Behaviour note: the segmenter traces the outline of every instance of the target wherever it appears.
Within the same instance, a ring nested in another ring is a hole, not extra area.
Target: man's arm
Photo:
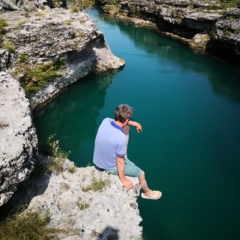
[[[130,120],[128,123],[129,126],[134,126],[136,129],[138,133],[142,131],[142,127],[140,123],[133,121]]]
[[[122,157],[117,156],[116,159],[117,157],[117,169],[120,181],[122,182],[123,186],[127,188],[128,189],[130,189],[134,187],[134,185],[130,180],[125,177],[125,171],[124,173],[125,165],[124,158]]]

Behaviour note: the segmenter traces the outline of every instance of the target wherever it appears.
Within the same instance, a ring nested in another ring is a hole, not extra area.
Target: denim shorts
[[[124,158],[125,164],[125,175],[128,176],[133,177],[137,177],[139,178],[142,174],[142,170],[138,167],[126,157]],[[117,175],[118,175],[118,174],[117,170],[108,170],[106,171],[112,174]]]

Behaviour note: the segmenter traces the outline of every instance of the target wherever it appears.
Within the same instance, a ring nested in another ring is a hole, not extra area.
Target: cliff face
[[[102,4],[104,10],[118,17],[126,16],[132,18],[140,18],[156,24],[158,30],[174,34],[183,38],[194,47],[198,47],[199,37],[197,41],[193,38],[197,34],[207,34],[210,36],[205,44],[199,47],[203,49],[203,50],[214,49],[222,51],[226,50],[228,53],[233,55],[240,59],[240,9],[236,7],[240,7],[240,2],[234,4],[235,8],[229,8],[232,1],[219,1],[211,0],[207,1],[203,0],[150,0],[146,1],[132,0],[124,1],[120,0],[116,0],[117,4],[113,6],[109,0],[98,0]]]
[[[95,25],[87,14],[83,13],[72,13],[68,10],[55,9],[38,12],[27,13],[23,11],[6,12],[0,15],[7,23],[2,40],[2,48],[0,48],[0,66],[2,71],[0,76],[1,106],[0,129],[1,133],[0,144],[0,206],[6,202],[16,190],[19,183],[28,177],[34,166],[36,151],[37,153],[37,137],[32,123],[30,107],[34,108],[48,100],[57,94],[67,86],[85,76],[91,72],[99,72],[118,68],[124,65],[124,61],[113,55],[105,42],[103,34],[99,32]],[[33,84],[34,90],[37,86],[37,93],[29,92],[30,104],[20,86],[19,82],[25,83],[25,89],[28,90]],[[44,66],[51,66],[46,71],[49,75],[44,75]],[[55,63],[61,66],[58,70],[54,70]],[[25,80],[28,78],[31,73],[31,79],[26,85]],[[50,74],[51,79],[47,82],[45,80]],[[40,82],[40,86],[35,84]],[[39,81],[39,72],[41,77]]]
[[[1,107],[0,116],[0,206],[7,202],[9,199],[17,189],[18,184],[28,178],[34,167],[37,153],[37,138],[35,129],[32,123],[31,114],[29,101],[25,98],[25,94],[19,83],[9,75],[3,72],[0,72],[0,109]]]

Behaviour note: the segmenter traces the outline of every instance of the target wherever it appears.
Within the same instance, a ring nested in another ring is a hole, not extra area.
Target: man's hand
[[[142,131],[142,128],[141,124],[137,123],[136,122],[136,126],[135,126],[138,133]]]
[[[122,181],[123,186],[127,188],[128,190],[133,188],[134,186],[134,185],[131,181],[126,178],[123,180]]]
[[[135,127],[138,133],[142,131],[142,127],[140,123],[136,122],[130,120],[128,123],[128,125],[133,126]]]

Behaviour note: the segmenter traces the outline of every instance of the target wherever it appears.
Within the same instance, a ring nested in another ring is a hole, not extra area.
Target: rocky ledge
[[[127,190],[121,184],[118,176],[110,175],[105,172],[100,172],[93,167],[79,168],[75,168],[75,171],[69,170],[74,167],[72,162],[66,160],[63,165],[63,169],[62,173],[50,172],[38,177],[39,173],[32,175],[28,181],[22,183],[21,190],[15,194],[9,203],[17,208],[25,204],[29,205],[27,211],[39,212],[42,214],[47,214],[51,217],[50,226],[61,230],[57,235],[58,239],[70,240],[87,239],[98,239],[141,240],[142,229],[139,225],[142,220],[139,214],[138,206],[136,199],[139,194],[140,186],[137,178],[130,178],[136,186],[132,190]],[[90,186],[97,182],[106,182],[105,188],[96,187],[93,191]],[[45,164],[49,161],[43,158],[40,164]]]

